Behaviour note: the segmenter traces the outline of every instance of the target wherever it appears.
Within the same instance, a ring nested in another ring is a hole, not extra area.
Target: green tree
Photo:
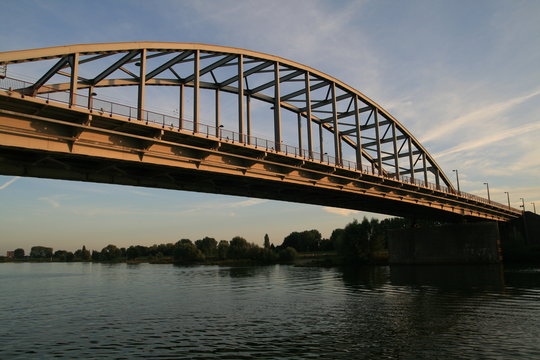
[[[258,263],[273,263],[277,261],[278,259],[278,255],[273,251],[269,249],[260,247],[255,245],[253,245],[248,251],[249,260],[250,259]]]
[[[248,253],[250,246],[250,244],[243,238],[239,236],[236,236],[231,240],[228,253],[229,258],[236,259],[243,259],[248,257]]]
[[[283,242],[280,248],[293,247],[299,252],[318,251],[322,237],[318,230],[312,229],[314,230],[310,230],[299,232],[293,232],[286,237],[285,237]]]
[[[89,250],[88,251],[84,245],[83,245],[82,249],[79,249],[75,251],[74,255],[75,259],[77,259],[83,261],[87,261],[91,260],[91,254]]]
[[[322,251],[330,251],[334,250],[334,246],[332,240],[328,239],[322,239],[319,246],[319,250]]]
[[[200,250],[192,243],[180,243],[175,246],[174,255],[174,259],[175,263],[180,264],[189,264],[204,261],[204,256]]]
[[[297,255],[297,251],[292,247],[288,247],[279,251],[279,261],[284,262],[288,263],[292,262],[296,259]]]
[[[224,240],[221,240],[218,245],[217,248],[217,250],[218,258],[223,260],[228,258],[228,254],[230,245],[228,241]]]
[[[48,247],[39,246],[35,246],[31,248],[30,256],[31,258],[40,259],[48,259],[52,258],[53,254],[53,249]]]
[[[17,259],[23,259],[25,257],[25,253],[24,249],[20,248],[18,248],[14,250],[14,257]]]
[[[73,261],[74,257],[74,254],[70,252],[63,250],[56,250],[53,255],[53,259],[57,261],[62,261],[64,262],[69,261]]]
[[[174,251],[174,247],[175,245],[171,243],[166,243],[168,244],[161,244],[157,246],[157,250],[165,256],[173,256]]]
[[[360,223],[356,220],[348,224],[338,236],[337,241],[337,249],[338,253],[343,259],[345,263],[351,263],[349,264],[367,262],[370,258],[370,254],[371,254],[369,245],[371,234],[371,222],[364,217],[363,221]]]
[[[334,249],[339,249],[341,245],[342,236],[343,236],[344,229],[340,228],[333,230],[332,234],[331,235],[330,240]]]
[[[214,238],[206,237],[201,240],[196,240],[195,244],[200,251],[206,256],[204,257],[215,257],[217,253],[217,242]]]
[[[121,259],[122,258],[122,254],[121,250],[114,245],[110,244],[103,248],[100,254],[99,259],[102,261],[117,261]]]
[[[149,250],[147,247],[139,245],[135,245],[137,246],[131,246],[126,249],[126,258],[131,260],[140,257],[144,257],[149,256]]]
[[[193,244],[193,242],[189,239],[183,239],[179,240],[176,244],[176,245],[186,243]]]

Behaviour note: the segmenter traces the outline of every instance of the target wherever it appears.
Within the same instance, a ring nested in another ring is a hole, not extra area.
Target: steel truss
[[[283,133],[295,133],[297,154],[306,158],[373,173],[405,182],[427,186],[432,182],[437,189],[455,190],[449,179],[428,152],[407,129],[379,105],[360,92],[332,77],[304,65],[274,56],[235,48],[197,44],[177,43],[136,42],[103,44],[77,45],[0,53],[0,65],[4,67],[17,64],[41,62],[48,64],[37,80],[22,87],[11,89],[27,96],[40,96],[62,92],[69,94],[69,105],[95,108],[97,88],[131,86],[137,87],[136,113],[129,112],[130,117],[148,121],[149,113],[146,109],[147,90],[148,86],[170,86],[178,89],[177,119],[167,118],[167,125],[183,129],[188,122],[194,132],[199,132],[201,127],[211,125],[217,137],[223,131],[220,96],[223,92],[236,96],[238,142],[250,145],[254,140],[254,126],[252,122],[253,100],[271,105],[267,120],[273,122],[272,149],[278,152],[289,151],[283,140]],[[214,92],[214,118],[212,124],[204,123],[201,117],[201,97],[208,92]],[[186,117],[187,103],[190,103],[191,121]],[[326,152],[325,147],[330,147],[333,157]]]

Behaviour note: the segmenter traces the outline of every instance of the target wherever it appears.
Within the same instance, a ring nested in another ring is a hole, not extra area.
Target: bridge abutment
[[[388,235],[389,257],[389,262],[393,264],[476,264],[497,263],[501,262],[499,226],[496,222],[481,222],[479,223],[469,223],[449,224],[438,226],[403,229],[390,231]]]
[[[503,255],[505,262],[536,262],[540,261],[540,215],[535,214],[527,211],[521,217],[505,223],[500,223]]]

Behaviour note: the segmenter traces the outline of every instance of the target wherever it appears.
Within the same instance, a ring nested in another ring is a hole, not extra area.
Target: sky
[[[507,204],[505,191],[509,192],[512,205],[517,208],[524,199],[526,209],[532,211],[534,203],[540,209],[540,44],[540,1],[500,0],[407,1],[239,0],[141,0],[104,0],[82,1],[60,0],[3,0],[0,27],[0,52],[74,44],[138,41],[192,42],[243,48],[278,56],[315,68],[340,80],[365,94],[391,113],[418,139],[453,181],[458,169],[461,190],[487,198],[486,181],[489,185],[492,200]],[[29,253],[31,246],[40,245],[73,251],[82,247],[99,250],[109,244],[124,246],[175,242],[182,238],[196,240],[208,236],[227,241],[238,234],[253,243],[262,244],[266,232],[274,244],[279,245],[290,232],[317,229],[327,238],[333,230],[363,216],[385,218],[380,215],[326,207],[230,196],[112,185],[5,176],[0,176],[0,254],[20,247]]]

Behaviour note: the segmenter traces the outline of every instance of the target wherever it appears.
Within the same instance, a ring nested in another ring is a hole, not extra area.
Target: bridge
[[[236,195],[314,204],[402,216],[438,219],[449,221],[478,220],[510,221],[521,216],[521,210],[457,190],[434,159],[413,135],[394,117],[367,96],[337,79],[304,65],[275,56],[237,48],[187,43],[133,42],[75,45],[0,53],[0,174],[130,185]]]

